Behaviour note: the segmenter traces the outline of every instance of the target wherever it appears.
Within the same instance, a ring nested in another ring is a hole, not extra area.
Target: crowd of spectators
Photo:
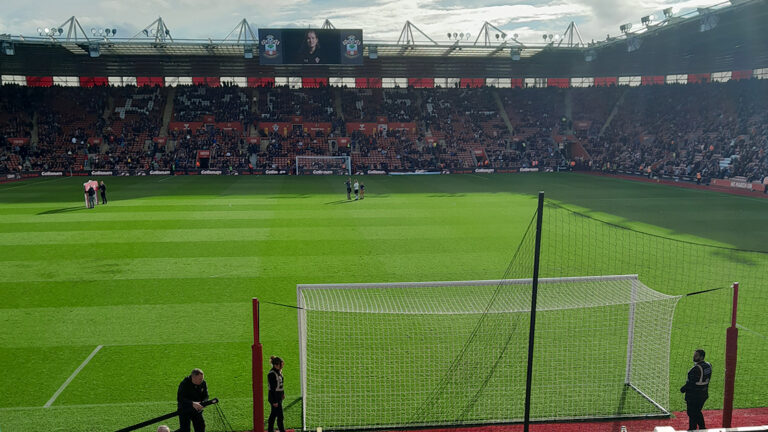
[[[489,88],[413,89],[354,89],[325,87],[306,89],[181,86],[174,89],[125,87],[63,88],[0,87],[0,170],[7,172],[25,171],[110,169],[131,170],[210,168],[228,170],[279,168],[289,170],[295,165],[295,156],[351,156],[354,170],[430,170],[486,168],[516,170],[521,168],[619,170],[661,175],[712,178],[742,176],[751,181],[761,181],[768,173],[768,101],[760,95],[768,94],[768,79],[718,83],[627,87],[503,89]],[[371,132],[347,131],[348,123],[371,122],[387,124]],[[259,128],[259,122],[290,124],[290,130]],[[196,122],[193,129],[167,128],[173,122]],[[296,117],[319,126],[311,130],[296,124]],[[173,103],[172,116],[163,118],[171,94]],[[200,150],[206,150],[210,155],[201,167]],[[240,127],[221,128],[221,122],[233,122]]]

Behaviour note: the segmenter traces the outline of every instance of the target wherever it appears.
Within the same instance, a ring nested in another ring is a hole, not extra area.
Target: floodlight
[[[467,40],[471,39],[470,38],[470,34],[468,31],[465,35]]]
[[[144,35],[148,37],[149,35],[149,31],[147,29],[143,29],[145,30],[142,30],[142,32]]]
[[[93,36],[95,36],[97,32],[95,28],[91,28],[91,32]]]
[[[458,33],[454,32],[453,34],[453,38],[458,38]]]
[[[496,35],[495,33],[495,38],[498,40],[500,37],[501,36],[497,33]]]
[[[669,18],[673,16],[674,12],[672,7],[668,7],[670,8],[663,9],[663,15],[666,17],[664,18]]]
[[[167,28],[165,31],[165,35],[168,36],[170,36],[170,32]]]
[[[513,39],[517,39],[519,35],[516,33],[513,34]]]
[[[631,30],[632,26],[632,23],[625,23],[620,26],[620,31],[623,33],[627,33]]]
[[[37,31],[40,35],[43,31],[42,29],[38,27],[37,30]]]
[[[462,31],[459,36],[460,36],[461,40],[462,39],[464,38],[464,34]]]
[[[45,34],[49,34],[51,31],[51,29],[49,28],[45,28],[44,31]]]
[[[650,25],[651,19],[651,17],[649,16],[643,16],[645,17],[641,17],[641,24],[646,26]]]
[[[449,32],[447,34],[448,39],[451,39],[452,34]]]
[[[544,38],[542,39],[546,41],[547,37],[547,34],[545,34],[542,36]]]

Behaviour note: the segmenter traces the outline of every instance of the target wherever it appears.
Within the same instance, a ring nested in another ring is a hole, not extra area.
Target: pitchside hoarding
[[[352,65],[362,65],[363,36],[362,29],[259,29],[259,50],[260,64],[267,65],[295,64],[300,65],[333,65],[337,64]]]

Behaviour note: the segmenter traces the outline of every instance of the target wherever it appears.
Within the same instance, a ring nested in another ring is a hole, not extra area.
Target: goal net
[[[296,156],[296,175],[304,174],[323,175],[351,175],[351,160],[350,156]]]
[[[323,285],[298,285],[298,293],[303,428],[352,429],[440,425],[509,423],[523,420],[531,297],[531,278],[482,281]],[[680,297],[662,294],[644,285],[636,275],[539,279],[531,408],[531,420],[548,420],[668,415],[670,331],[675,307]]]

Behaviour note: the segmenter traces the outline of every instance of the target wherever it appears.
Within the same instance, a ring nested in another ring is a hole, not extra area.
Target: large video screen
[[[360,65],[364,62],[362,57],[363,47],[362,29],[294,29],[259,29],[259,51],[260,63],[266,65],[328,65],[339,64]]]

